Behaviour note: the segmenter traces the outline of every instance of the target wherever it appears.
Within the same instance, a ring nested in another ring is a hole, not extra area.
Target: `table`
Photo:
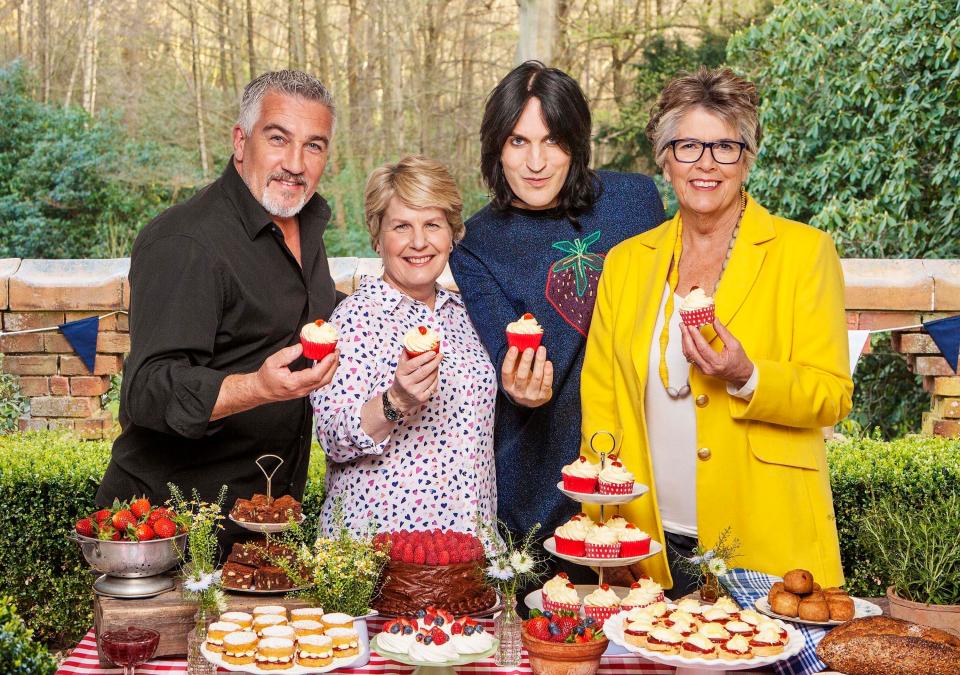
[[[57,675],[119,675],[123,671],[118,668],[102,668],[99,664],[94,631],[91,629],[57,671]],[[598,675],[673,675],[675,668],[648,662],[631,655],[603,657]],[[337,669],[334,673],[361,675],[409,675],[415,667],[396,663],[372,652],[369,665],[358,669]],[[499,668],[494,663],[492,657],[470,665],[457,667],[458,675],[474,675],[522,673],[531,673],[524,649],[520,667],[514,668]],[[180,675],[186,673],[186,662],[185,658],[165,657],[156,659],[137,668],[137,675]],[[376,619],[368,621],[371,637],[382,630],[383,620]],[[493,630],[493,620],[484,620],[484,625],[489,630]],[[218,672],[229,672],[222,669]]]

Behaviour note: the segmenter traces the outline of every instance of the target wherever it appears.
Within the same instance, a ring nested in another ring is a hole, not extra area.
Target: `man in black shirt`
[[[327,162],[334,123],[333,98],[318,80],[301,72],[281,71],[260,75],[246,86],[233,136],[234,152],[221,177],[185,203],[172,207],[148,224],[138,236],[131,254],[130,353],[125,365],[120,408],[121,434],[114,443],[111,460],[96,497],[99,507],[143,493],[157,504],[169,497],[167,482],[173,482],[189,497],[195,487],[203,499],[213,502],[222,483],[229,487],[226,509],[238,498],[265,491],[265,479],[254,460],[268,452],[284,459],[272,482],[273,495],[290,494],[300,500],[305,489],[313,415],[306,394],[331,382],[338,363],[339,351],[311,366],[302,356],[298,330],[307,322],[329,317],[337,301],[322,238],[331,210],[315,190]],[[229,524],[220,544],[225,550],[243,532]]]

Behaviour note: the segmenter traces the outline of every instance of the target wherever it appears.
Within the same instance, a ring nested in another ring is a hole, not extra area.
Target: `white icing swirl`
[[[469,636],[462,634],[455,635],[452,639],[452,643],[459,654],[475,654],[488,650],[493,644],[493,638],[487,631],[482,632],[475,632]]]
[[[576,605],[580,603],[579,595],[575,588],[567,585],[560,587],[556,587],[546,594],[554,602],[566,604]]]
[[[571,520],[555,530],[555,535],[565,539],[578,540],[585,540],[587,536],[595,527],[592,523],[584,520]]]
[[[405,654],[415,642],[415,634],[411,633],[406,635],[401,631],[397,633],[381,632],[377,640],[377,644],[385,650],[400,654]]]
[[[613,545],[619,542],[617,531],[601,526],[597,526],[592,528],[585,539],[586,543],[601,545]]]
[[[337,342],[340,337],[336,328],[331,322],[319,320],[318,321],[309,323],[303,326],[300,334],[303,339],[310,342],[324,344]]]
[[[714,607],[722,609],[730,614],[740,611],[740,606],[729,596],[722,596],[714,603]]]
[[[715,649],[714,643],[707,637],[699,633],[695,633],[687,638],[686,642],[702,650],[711,651]]]
[[[442,645],[438,645],[434,642],[427,646],[422,642],[414,642],[411,645],[407,653],[412,660],[427,663],[437,663],[455,660],[459,655],[452,642],[448,641]]]
[[[613,590],[609,588],[605,589],[601,587],[589,594],[584,599],[584,604],[595,607],[616,607],[620,605],[620,599]]]
[[[506,328],[506,331],[512,333],[520,335],[534,335],[543,333],[543,329],[534,317],[529,314],[525,314],[519,320],[509,323]]]
[[[603,522],[605,526],[619,531],[625,529],[629,523],[626,519],[621,516],[616,516]]]
[[[729,652],[740,654],[746,654],[750,652],[750,647],[748,639],[741,635],[735,635],[724,643],[724,649]]]
[[[714,305],[714,301],[712,297],[708,296],[702,288],[697,287],[692,290],[685,296],[680,305],[679,311],[693,311]]]
[[[570,583],[569,579],[557,574],[545,583],[543,587],[544,592],[551,597],[562,588],[566,587],[567,584]]]
[[[439,336],[432,328],[423,326],[417,326],[407,331],[403,338],[403,344],[406,350],[412,353],[418,354],[427,352],[435,349],[439,343]],[[425,332],[421,333],[420,328],[424,328]]]
[[[581,456],[562,468],[561,472],[566,475],[573,477],[588,478],[596,478],[600,472],[600,467],[598,463],[593,463]]]
[[[654,593],[647,589],[640,587],[631,589],[627,596],[622,601],[623,605],[644,607],[658,601],[660,593],[658,592]]]
[[[634,481],[634,475],[622,465],[622,463],[609,462],[599,473],[600,480],[610,483],[625,483]]]
[[[623,528],[618,531],[618,539],[622,542],[628,542],[643,541],[650,538],[648,534],[638,528],[635,527],[631,528]],[[659,593],[662,589],[658,588],[656,593]]]
[[[665,628],[658,627],[649,632],[649,637],[652,638],[661,643],[676,644],[680,643],[683,639],[681,635],[672,630]]]
[[[729,633],[720,623],[706,623],[701,625],[699,630],[704,635],[712,639],[726,639],[730,637]]]

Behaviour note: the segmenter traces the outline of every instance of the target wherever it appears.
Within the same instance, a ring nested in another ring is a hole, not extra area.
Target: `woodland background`
[[[478,174],[479,124],[486,94],[520,59],[536,56],[578,78],[594,111],[594,166],[656,174],[643,132],[651,105],[664,84],[680,70],[728,64],[761,87],[764,139],[747,187],[769,210],[831,231],[842,257],[960,257],[960,164],[955,159],[960,129],[960,0],[743,0],[71,0],[0,0],[0,257],[84,258],[126,256],[139,229],[152,217],[218,176],[230,154],[229,135],[243,84],[267,69],[298,68],[317,74],[336,94],[339,115],[332,157],[319,189],[335,209],[325,242],[331,255],[372,255],[362,222],[362,189],[371,168],[414,151],[446,161],[459,182],[469,215],[486,202]],[[894,436],[916,428],[927,400],[903,361],[881,355],[866,357],[859,367],[853,426]],[[674,197],[659,181],[669,211]]]

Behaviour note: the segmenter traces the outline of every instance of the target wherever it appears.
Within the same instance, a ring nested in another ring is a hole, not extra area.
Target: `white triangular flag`
[[[870,331],[866,330],[849,330],[848,337],[850,367],[851,377],[854,373],[863,349],[870,335]]]

